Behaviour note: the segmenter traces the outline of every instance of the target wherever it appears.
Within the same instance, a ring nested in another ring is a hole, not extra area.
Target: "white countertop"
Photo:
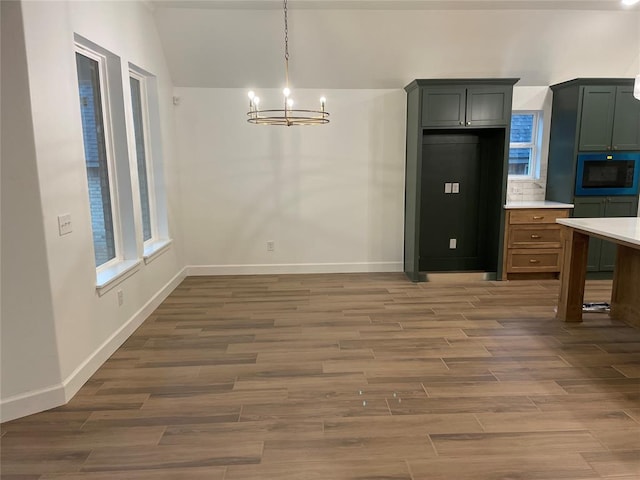
[[[615,218],[563,218],[555,220],[557,223],[571,227],[583,232],[594,234],[600,237],[640,247],[640,218],[636,217],[617,217]]]
[[[552,201],[543,200],[545,201],[514,201],[506,203],[504,206],[505,209],[570,209],[574,208],[574,204],[569,204]]]

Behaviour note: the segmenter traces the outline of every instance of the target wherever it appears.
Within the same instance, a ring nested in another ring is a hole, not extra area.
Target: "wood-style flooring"
[[[340,275],[290,275],[187,278],[65,406],[2,424],[1,478],[8,480],[118,479],[229,480],[515,480],[640,480],[640,330],[609,319],[606,314],[587,314],[582,324],[567,324],[554,319],[559,281],[411,283],[401,274],[344,274]],[[609,300],[610,281],[587,282],[587,301]]]

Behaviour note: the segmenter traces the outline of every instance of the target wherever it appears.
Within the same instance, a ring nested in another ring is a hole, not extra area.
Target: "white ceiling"
[[[623,8],[618,0],[580,1],[519,0],[497,1],[472,0],[424,1],[390,0],[289,0],[289,40],[291,84],[293,88],[401,88],[415,78],[521,77],[520,85],[547,85],[577,77],[634,77],[640,70],[640,8]],[[178,87],[255,88],[283,87],[284,82],[284,42],[282,2],[272,0],[247,0],[169,1],[152,1],[151,4],[174,83]]]

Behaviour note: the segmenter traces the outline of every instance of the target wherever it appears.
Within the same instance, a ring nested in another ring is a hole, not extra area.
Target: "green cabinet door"
[[[638,198],[631,196],[622,196],[618,197],[579,197],[574,200],[574,206],[573,216],[579,218],[612,217],[632,217],[637,215],[638,203]],[[616,254],[616,244],[605,241],[590,236],[588,256],[587,270],[591,272],[611,272],[614,270]]]
[[[637,213],[638,198],[625,197],[607,197],[604,202],[604,217],[634,217]],[[599,271],[614,271],[616,255],[616,246],[613,242],[603,241],[602,242],[599,264]]]
[[[459,127],[465,125],[466,95],[466,88],[462,87],[448,86],[444,87],[431,87],[422,89],[422,125],[426,127]]]
[[[427,127],[468,127],[505,126],[510,122],[511,114],[511,86],[494,85],[480,85],[482,86],[462,87],[450,86],[442,87],[438,86],[423,88],[422,99],[422,126]]]
[[[602,151],[611,150],[611,141],[615,107],[616,91],[616,86],[586,86],[583,91],[581,119],[580,124],[579,151]]]
[[[633,97],[633,87],[623,87],[619,86],[616,91],[615,110],[613,126],[612,143],[613,150],[640,150],[640,101]]]
[[[476,86],[467,88],[466,115],[466,126],[506,126],[510,120],[511,115],[510,88],[498,86]]]
[[[574,205],[573,216],[579,218],[588,218],[603,217],[605,209],[605,199],[602,197],[582,197],[574,199]],[[589,237],[589,244],[587,266],[587,271],[594,272],[600,271],[600,260],[603,241],[597,238]]]

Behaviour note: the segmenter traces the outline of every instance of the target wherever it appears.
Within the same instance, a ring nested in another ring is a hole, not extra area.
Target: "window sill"
[[[165,240],[160,240],[152,243],[147,246],[145,246],[144,250],[143,257],[145,264],[149,264],[156,258],[169,249],[172,243],[172,239],[167,239]]]
[[[125,260],[110,268],[105,269],[97,274],[96,283],[96,289],[99,296],[102,296],[125,279],[137,272],[141,264],[141,260]]]

